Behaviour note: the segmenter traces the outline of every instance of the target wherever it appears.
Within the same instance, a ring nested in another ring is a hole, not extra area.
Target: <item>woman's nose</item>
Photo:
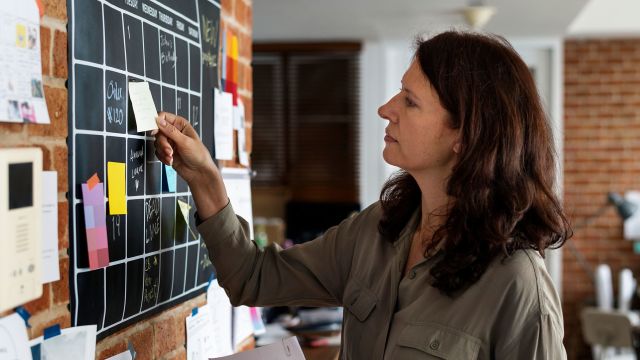
[[[389,107],[389,103],[386,103],[384,104],[378,108],[378,114],[380,117],[381,118],[386,120],[391,121],[389,116],[389,112],[388,107]]]

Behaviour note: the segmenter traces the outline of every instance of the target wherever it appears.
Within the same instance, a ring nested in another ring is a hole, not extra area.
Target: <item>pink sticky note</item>
[[[106,218],[104,198],[104,188],[102,183],[98,183],[90,190],[88,184],[82,184],[82,189],[85,214],[85,223],[89,264],[90,269],[95,269],[105,267],[109,265],[108,247],[106,224]]]
[[[103,183],[99,183],[91,189],[89,189],[87,184],[82,184],[83,201],[85,205],[104,205],[104,190]]]

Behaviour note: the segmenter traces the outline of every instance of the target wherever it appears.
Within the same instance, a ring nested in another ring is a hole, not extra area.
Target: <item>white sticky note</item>
[[[155,118],[158,116],[148,82],[129,82],[129,95],[132,105],[135,117],[137,130],[139,132],[149,131],[151,130],[158,129]]]
[[[213,343],[215,340],[213,335],[211,318],[209,313],[209,309],[207,306],[199,307],[197,314],[188,316],[186,319],[187,345],[187,360],[195,360],[208,359],[212,357],[214,352]]]
[[[215,151],[216,159],[223,160],[233,160],[233,98],[231,93],[221,92],[214,88],[214,102],[215,106],[214,113],[214,125]]]
[[[211,356],[214,357],[225,356],[233,354],[232,339],[232,310],[233,308],[227,295],[223,288],[219,286],[216,278],[210,284],[207,290],[207,303],[213,326],[212,330],[213,338],[212,337],[214,351]]]
[[[42,176],[42,227],[47,230],[42,232],[42,246],[41,250],[42,254],[42,284],[55,281],[60,279],[58,251],[58,208],[57,171],[43,171]]]
[[[26,326],[24,320],[17,314],[15,313],[0,319],[0,359],[31,359],[31,354],[27,332]]]

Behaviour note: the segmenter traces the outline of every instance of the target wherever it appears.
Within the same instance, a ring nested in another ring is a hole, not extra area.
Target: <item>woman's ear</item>
[[[460,142],[456,142],[453,147],[453,149],[454,153],[458,154],[460,153],[462,144]]]

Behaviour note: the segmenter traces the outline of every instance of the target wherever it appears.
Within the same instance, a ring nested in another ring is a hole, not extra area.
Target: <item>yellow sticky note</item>
[[[188,220],[191,207],[190,205],[183,201],[178,199],[177,202],[185,224],[191,233],[194,238],[197,238],[197,234],[194,233],[194,232],[189,225],[189,220]]]
[[[126,172],[125,163],[112,162],[108,162],[107,166],[108,184],[109,209],[110,215],[114,215],[127,214],[126,191]]]

